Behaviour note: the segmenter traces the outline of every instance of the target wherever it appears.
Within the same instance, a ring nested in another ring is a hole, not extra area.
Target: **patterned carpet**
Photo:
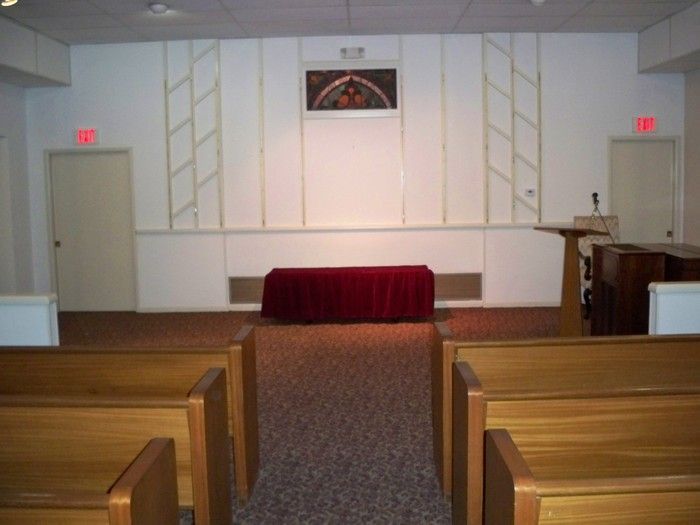
[[[341,323],[295,325],[261,320],[256,313],[223,313],[149,314],[119,313],[60,313],[61,344],[184,345],[227,344],[242,324],[255,324],[258,359],[258,400],[260,424],[261,470],[251,502],[244,508],[234,507],[234,522],[250,524],[309,523],[399,523],[403,524],[450,523],[450,508],[439,492],[432,456],[429,357],[431,322]],[[473,308],[436,311],[435,320],[445,320],[458,338],[480,340],[555,336],[558,329],[558,308],[527,308],[487,309]],[[191,522],[189,516],[183,516],[183,523]]]

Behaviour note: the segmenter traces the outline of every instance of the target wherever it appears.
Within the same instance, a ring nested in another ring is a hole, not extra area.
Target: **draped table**
[[[275,268],[265,276],[261,316],[292,320],[353,319],[386,319],[408,317],[431,317],[434,309],[434,274],[426,265],[416,266],[346,267],[326,268]]]

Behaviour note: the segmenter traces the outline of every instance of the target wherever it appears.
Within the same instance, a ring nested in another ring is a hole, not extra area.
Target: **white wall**
[[[50,290],[45,207],[44,149],[72,148],[72,130],[80,125],[99,128],[102,146],[133,148],[140,308],[226,308],[226,275],[262,276],[273,267],[305,265],[429,264],[435,272],[484,272],[484,304],[557,304],[560,298],[562,239],[521,226],[484,226],[481,35],[380,36],[221,41],[221,82],[225,229],[214,233],[167,233],[168,215],[165,145],[162,48],[160,43],[84,46],[72,48],[73,84],[71,88],[27,90],[27,102],[34,269],[38,291]],[[684,84],[682,75],[637,75],[636,70],[636,34],[550,34],[542,36],[542,217],[545,222],[571,222],[573,215],[591,213],[590,193],[599,191],[604,213],[607,206],[608,136],[632,134],[635,113],[655,113],[662,135],[683,135]],[[316,120],[304,118],[298,79],[305,64],[337,60],[340,46],[365,46],[367,61],[395,61],[404,80],[399,117]]]
[[[543,177],[542,181],[543,221],[571,220],[571,215],[584,215],[592,212],[591,194],[598,191],[603,213],[609,205],[607,192],[609,171],[608,140],[610,136],[634,135],[634,115],[656,115],[658,127],[657,135],[683,135],[684,107],[683,75],[679,74],[637,74],[636,69],[636,40],[634,35],[620,34],[592,35],[574,34],[549,34],[542,36],[542,65]]]
[[[32,241],[30,225],[30,201],[27,172],[27,150],[25,104],[25,94],[22,88],[6,84],[0,82],[0,149],[1,162],[0,171],[0,224],[0,293],[27,292],[32,291],[34,285],[31,265],[32,257]]]

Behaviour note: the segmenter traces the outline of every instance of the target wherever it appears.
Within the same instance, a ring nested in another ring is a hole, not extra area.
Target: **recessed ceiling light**
[[[18,0],[2,0],[2,1],[0,4],[3,7],[8,7],[12,6],[16,4]]]
[[[151,12],[155,14],[163,14],[167,12],[169,8],[166,4],[162,3],[154,2],[153,3],[149,3],[148,6]]]
[[[533,6],[539,7],[543,5],[544,4],[546,0],[530,0]]]

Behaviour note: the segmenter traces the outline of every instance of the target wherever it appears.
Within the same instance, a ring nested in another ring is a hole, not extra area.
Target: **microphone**
[[[594,207],[596,207],[596,209],[599,205],[598,194],[599,193],[595,192],[593,193],[592,194],[592,199]]]

